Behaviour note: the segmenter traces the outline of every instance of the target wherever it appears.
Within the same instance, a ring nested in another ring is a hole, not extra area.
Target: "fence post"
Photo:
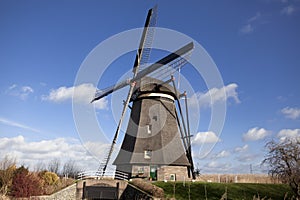
[[[82,200],[84,200],[86,195],[86,183],[85,180],[83,183],[83,187]]]
[[[119,182],[117,182],[116,186],[116,190],[117,200],[119,200]]]

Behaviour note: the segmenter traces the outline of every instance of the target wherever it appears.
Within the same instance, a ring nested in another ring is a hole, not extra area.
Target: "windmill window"
[[[176,181],[176,174],[170,174],[170,181]]]
[[[144,174],[144,167],[139,167],[138,170],[138,174]]]
[[[147,133],[150,134],[152,133],[152,125],[148,124],[150,125],[147,125]]]
[[[157,121],[158,117],[156,115],[151,118],[156,121]]]
[[[145,150],[144,153],[144,158],[147,159],[151,159],[152,155],[152,150]]]

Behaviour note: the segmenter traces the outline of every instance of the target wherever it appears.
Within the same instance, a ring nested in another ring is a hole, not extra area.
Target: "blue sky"
[[[214,61],[223,79],[224,88],[215,88],[215,97],[200,78],[194,75],[192,67],[183,68],[182,73],[194,87],[198,95],[194,100],[204,107],[201,110],[200,126],[194,132],[193,144],[195,164],[205,173],[249,173],[249,165],[253,165],[254,172],[262,172],[260,165],[264,155],[264,143],[272,137],[279,140],[285,137],[300,137],[300,96],[299,91],[300,57],[300,0],[218,1],[140,1],[68,1],[22,1],[0,0],[0,8],[0,143],[1,157],[7,154],[17,157],[20,164],[31,166],[38,162],[46,162],[57,157],[63,160],[70,158],[78,162],[81,167],[87,169],[97,169],[98,161],[95,156],[99,158],[105,154],[110,138],[115,131],[116,123],[113,119],[114,111],[116,116],[120,110],[112,111],[111,96],[98,103],[95,109],[101,127],[108,138],[97,141],[86,141],[78,134],[73,118],[71,97],[77,73],[84,60],[99,43],[120,32],[143,26],[148,9],[158,3],[158,19],[157,26],[172,29],[187,35],[202,45]],[[106,72],[97,87],[102,88],[114,82],[131,69],[134,59],[134,53],[129,53],[116,60]],[[227,102],[226,120],[221,135],[206,130],[211,116],[209,103],[204,96],[212,94],[210,100]],[[75,103],[86,105],[95,86],[87,84],[81,87],[81,93]],[[215,147],[205,158],[201,157],[201,147],[207,143],[216,143]],[[225,89],[227,97],[218,96],[219,89]],[[87,152],[82,143],[88,148],[95,149],[94,156]],[[156,57],[164,56],[163,52],[153,52]],[[119,144],[124,134],[120,133]]]

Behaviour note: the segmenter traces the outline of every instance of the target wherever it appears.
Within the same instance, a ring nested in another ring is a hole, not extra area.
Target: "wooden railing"
[[[77,178],[81,180],[86,179],[113,179],[124,180],[128,180],[128,174],[123,172],[117,171],[106,171],[104,175],[103,175],[101,171],[84,171],[79,173],[78,174]]]

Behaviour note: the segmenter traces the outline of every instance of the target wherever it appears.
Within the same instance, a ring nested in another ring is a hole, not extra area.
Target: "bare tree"
[[[75,165],[75,161],[70,159],[71,160],[69,160],[63,165],[63,169],[62,171],[63,175],[69,177],[76,178],[77,174],[81,171],[80,170],[76,164]]]
[[[34,166],[34,171],[36,172],[40,172],[46,170],[47,168],[44,162],[42,161],[37,162]]]
[[[0,170],[5,170],[11,166],[15,165],[16,163],[16,159],[11,157],[7,155],[0,161]]]
[[[285,183],[289,184],[289,185],[295,194],[298,200],[300,197],[300,138],[295,138],[293,139],[285,139],[287,140],[277,142],[273,140],[267,143],[266,147],[268,151],[262,164],[269,164],[269,174],[275,177],[281,179]]]
[[[56,158],[52,160],[48,163],[47,169],[48,171],[53,172],[57,174],[59,174],[60,170],[60,168],[61,164],[60,159]]]

